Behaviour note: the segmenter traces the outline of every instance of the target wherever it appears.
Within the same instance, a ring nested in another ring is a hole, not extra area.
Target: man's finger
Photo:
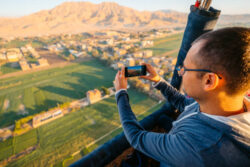
[[[119,74],[119,70],[116,74],[116,77],[114,78],[117,78]]]
[[[150,74],[154,74],[155,72],[155,70],[153,66],[149,64],[148,65],[148,71]]]
[[[118,73],[118,77],[121,78],[121,73],[123,72],[119,71]]]
[[[152,66],[149,64],[145,63],[146,67],[146,69],[150,74],[152,70]]]
[[[124,76],[125,76],[125,67],[122,67],[121,75]]]

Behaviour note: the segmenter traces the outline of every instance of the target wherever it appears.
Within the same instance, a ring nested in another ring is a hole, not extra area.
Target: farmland
[[[154,56],[164,56],[177,57],[178,51],[178,50],[180,47],[182,41],[183,33],[178,33],[180,34],[176,34],[162,38],[158,38],[154,40],[154,46],[149,48],[146,49],[148,50],[152,50]]]
[[[19,159],[8,164],[8,166],[64,166],[70,164],[120,133],[122,130],[114,96],[111,97],[71,113],[49,123],[27,132],[21,135],[10,138],[3,142],[0,142],[0,161],[21,152],[30,147],[36,147],[35,151],[32,152]],[[103,86],[107,87],[111,87],[116,71],[108,67],[95,58],[91,60],[77,63],[71,63],[68,65],[35,72],[28,73],[18,76],[0,79],[0,128],[14,124],[16,120],[26,116],[46,111],[60,104],[80,99],[86,96],[87,91],[95,88],[99,89]],[[135,114],[141,119],[153,112],[160,107],[156,101],[141,93],[134,89],[128,91],[130,98],[130,103]],[[154,47],[146,49],[153,50],[154,56],[167,56],[176,57],[181,43],[182,34],[176,34],[154,40]],[[9,71],[10,66],[6,66],[4,71]]]
[[[56,164],[61,165],[64,159],[68,157],[75,152],[79,150],[82,152],[79,156],[82,156],[110,139],[114,136],[121,132],[119,117],[114,96],[109,98],[75,112],[67,115],[52,122],[31,131],[15,138],[15,143],[12,138],[0,144],[0,160],[5,157],[12,155],[13,150],[17,153],[24,149],[33,145],[38,144],[39,146],[35,151],[16,161],[7,166],[50,166]],[[153,106],[158,103],[141,93],[133,89],[128,92],[130,96],[130,101],[133,110],[136,115],[142,114],[139,119],[155,111],[155,107],[153,110],[148,110]],[[111,134],[96,143],[89,148],[84,148],[90,143],[116,128],[119,128]]]
[[[20,76],[13,77],[0,80],[0,127],[4,127],[13,124],[15,120],[27,115],[31,115],[48,109],[56,106],[59,104],[82,98],[86,96],[85,94],[88,90],[96,88],[100,88],[103,86],[107,87],[111,87],[115,75],[115,71],[105,66],[97,60],[84,61],[86,62],[77,63],[60,68],[56,68],[37,72]]]
[[[11,65],[12,64],[9,63],[5,64],[0,67],[1,69],[0,75],[3,74],[5,74],[15,72],[21,71],[21,68],[19,67],[11,67]]]

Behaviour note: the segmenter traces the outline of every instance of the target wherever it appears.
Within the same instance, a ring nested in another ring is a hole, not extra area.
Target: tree
[[[118,60],[119,59],[119,55],[116,53],[114,53],[113,58],[114,60]]]
[[[106,95],[110,95],[110,91],[107,89],[109,88],[107,88],[103,86],[102,85],[101,89],[104,93]]]
[[[71,60],[75,60],[75,58],[71,53],[69,56],[70,61]]]
[[[107,52],[103,52],[102,56],[102,60],[103,59],[107,60],[108,58],[108,53]]]
[[[64,55],[68,57],[70,54],[69,49],[65,48],[64,48],[62,52],[63,54]]]
[[[99,55],[99,54],[98,50],[94,49],[93,51],[92,49],[92,56],[94,57],[98,57]]]
[[[127,52],[129,54],[135,53],[137,49],[135,48],[137,47],[132,47],[128,49]]]

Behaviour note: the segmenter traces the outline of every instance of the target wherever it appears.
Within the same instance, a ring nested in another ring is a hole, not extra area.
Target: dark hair
[[[203,42],[201,47],[198,52],[199,56],[199,59],[195,60],[196,64],[202,68],[210,70],[222,75],[226,81],[226,92],[231,95],[238,93],[243,93],[247,91],[250,87],[250,28],[236,27],[231,27],[229,28],[225,28],[214,31],[209,32],[202,35],[193,42],[193,44],[199,42]]]

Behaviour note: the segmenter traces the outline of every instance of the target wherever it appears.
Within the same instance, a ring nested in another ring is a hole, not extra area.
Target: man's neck
[[[215,98],[215,97],[209,99],[209,98],[205,101],[199,103],[201,112],[202,112],[213,115],[226,116],[230,116],[242,113],[244,112],[244,106],[243,108],[244,103],[243,102],[244,96],[232,97],[225,97],[219,96]]]

